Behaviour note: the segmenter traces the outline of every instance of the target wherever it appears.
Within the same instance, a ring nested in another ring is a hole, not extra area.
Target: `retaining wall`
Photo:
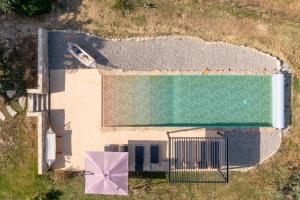
[[[48,56],[48,31],[42,28],[39,28],[38,33],[38,47],[37,51],[38,58],[37,73],[38,73],[37,77],[38,79],[37,88],[29,89],[27,91],[28,94],[45,94],[49,95],[49,79]],[[45,135],[49,127],[49,114],[48,109],[44,111],[36,112],[27,112],[27,116],[32,117],[37,117],[37,128],[38,150],[38,174],[44,174],[47,170],[47,165],[44,158],[44,151],[45,147],[44,140]],[[27,102],[30,103],[32,102]]]

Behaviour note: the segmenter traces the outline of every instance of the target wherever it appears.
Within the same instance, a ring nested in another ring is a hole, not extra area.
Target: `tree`
[[[13,10],[12,1],[10,0],[0,0],[0,11],[1,11],[5,13],[9,13]]]
[[[50,11],[51,7],[51,0],[1,0],[0,6],[0,10],[1,10],[6,13],[14,12],[20,15],[33,16],[39,15]]]

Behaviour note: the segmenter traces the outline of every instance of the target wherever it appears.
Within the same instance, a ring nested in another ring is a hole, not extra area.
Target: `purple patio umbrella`
[[[128,195],[128,152],[86,152],[85,171],[85,193],[90,194],[96,194],[119,195]]]

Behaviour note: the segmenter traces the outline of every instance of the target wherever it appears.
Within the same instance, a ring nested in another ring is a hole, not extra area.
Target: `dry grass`
[[[160,0],[155,1],[157,8],[149,10],[137,5],[134,10],[135,11],[122,13],[112,9],[112,1],[108,0],[84,0],[80,8],[80,12],[67,13],[59,16],[60,24],[51,27],[60,28],[71,27],[84,30],[105,37],[121,37],[144,36],[167,35],[173,34],[180,35],[193,35],[211,41],[222,41],[249,46],[268,52],[277,56],[291,64],[295,67],[299,68],[300,58],[300,48],[299,50],[300,36],[299,32],[300,24],[300,2],[291,0],[287,1],[282,0],[270,1],[272,0],[256,1],[248,0],[240,1],[236,0],[232,1],[183,0],[179,1],[172,0],[168,1]],[[134,2],[140,2],[140,0],[131,0]]]

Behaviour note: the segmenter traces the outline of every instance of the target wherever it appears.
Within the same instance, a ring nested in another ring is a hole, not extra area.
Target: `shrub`
[[[0,11],[5,12],[3,13],[8,13],[12,11],[13,9],[11,0],[0,0]]]
[[[144,8],[148,9],[152,9],[157,7],[157,3],[147,2],[144,3]]]
[[[0,10],[6,13],[15,12],[20,15],[33,16],[39,15],[50,11],[51,7],[51,0],[1,0],[0,3]]]
[[[141,16],[132,17],[132,21],[133,21],[135,25],[140,26],[142,26],[146,24],[147,22],[145,15],[141,15]]]
[[[134,9],[134,5],[132,1],[130,0],[114,0],[112,7],[113,9],[118,10],[123,12],[128,11],[132,11]]]
[[[292,199],[299,200],[300,198],[300,172],[298,172],[291,175],[288,180],[288,183],[284,186],[283,191],[283,192],[287,198],[288,199]]]

